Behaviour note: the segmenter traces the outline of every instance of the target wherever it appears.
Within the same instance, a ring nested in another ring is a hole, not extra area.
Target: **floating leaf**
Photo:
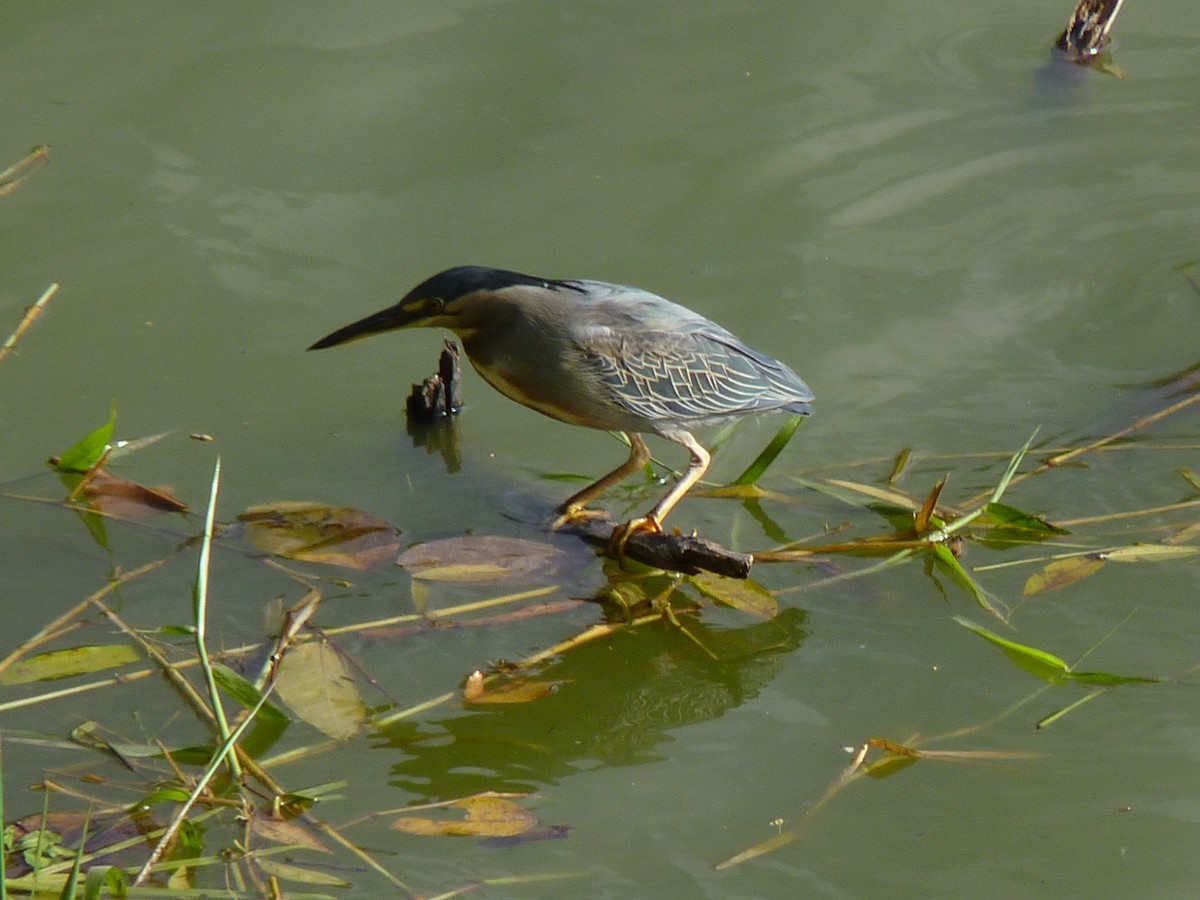
[[[141,659],[141,655],[132,645],[118,644],[114,645],[96,645],[75,647],[41,653],[18,662],[0,675],[0,684],[19,684],[64,678],[123,666]]]
[[[424,543],[406,550],[397,560],[397,564],[409,570],[413,577],[429,581],[495,581],[534,577],[550,571],[565,558],[564,552],[550,544],[494,535],[458,537]]]
[[[299,717],[327,735],[336,739],[346,739],[354,734],[366,717],[366,711],[356,686],[340,656],[327,643],[312,641],[294,647],[287,651],[280,665],[276,681],[276,691],[289,708]]]
[[[997,646],[1020,667],[1051,683],[1071,681],[1092,687],[1104,688],[1121,685],[1159,683],[1161,679],[1142,676],[1128,676],[1105,672],[1075,672],[1064,661],[1048,652],[1007,640],[961,617],[955,617],[955,621]]]
[[[1027,580],[1023,590],[1024,596],[1029,596],[1045,591],[1059,589],[1088,577],[1104,566],[1103,561],[1090,556],[1079,556],[1049,562],[1042,571],[1033,575]]]
[[[1157,544],[1135,544],[1102,552],[1096,555],[1102,560],[1116,562],[1150,562],[1174,560],[1189,557],[1200,553],[1200,547]]]
[[[276,857],[257,856],[256,863],[262,871],[277,878],[304,884],[322,885],[332,887],[347,888],[351,887],[352,883],[339,876],[327,871],[302,866],[289,862],[285,862]]]
[[[250,815],[249,826],[252,833],[263,840],[279,844],[296,846],[325,853],[331,852],[302,821],[280,817],[256,810]]]
[[[955,616],[955,621],[1001,649],[1007,657],[1019,667],[1032,674],[1050,683],[1060,683],[1068,677],[1070,671],[1068,665],[1060,658],[1044,651],[1003,638],[963,617]]]
[[[840,479],[828,479],[827,484],[836,488],[840,488],[896,507],[915,512],[920,509],[920,505],[908,495],[893,489],[882,488],[872,485]]]
[[[249,508],[237,518],[245,524],[247,540],[260,550],[288,558],[365,570],[394,559],[400,548],[399,529],[385,521],[359,510],[302,502],[281,502]]]
[[[476,796],[454,802],[449,806],[466,810],[465,819],[439,819],[417,816],[405,816],[393,822],[392,827],[410,834],[426,836],[460,836],[499,837],[519,835],[533,828],[537,823],[537,818],[514,801],[492,796]]]
[[[764,587],[749,579],[738,579],[707,573],[691,576],[691,581],[701,593],[718,603],[766,619],[774,618],[778,611],[778,606],[774,595]]]
[[[511,680],[489,689],[469,680],[464,692],[464,701],[471,704],[506,704],[530,702],[547,696],[555,691],[564,681]]]
[[[116,417],[116,404],[115,399],[112,404],[108,421],[59,456],[51,459],[50,463],[57,471],[69,473],[84,473],[90,470],[104,455],[112,438]]]
[[[412,572],[413,577],[425,581],[452,582],[476,582],[502,580],[510,576],[510,570],[503,566],[487,563],[478,563],[472,564],[465,563],[453,565],[434,566]]]
[[[100,470],[94,473],[84,486],[83,492],[94,507],[110,514],[132,519],[143,518],[163,512],[186,512],[187,506],[176,498],[170,488],[150,488]]]
[[[889,777],[914,764],[918,761],[920,755],[894,755],[890,753],[878,759],[863,765],[863,774],[876,779],[881,779]]]
[[[1065,534],[1069,533],[1066,529],[1056,526],[1042,518],[1006,504],[995,502],[985,504],[984,515],[995,523],[1004,527],[1017,529],[1046,534]]]

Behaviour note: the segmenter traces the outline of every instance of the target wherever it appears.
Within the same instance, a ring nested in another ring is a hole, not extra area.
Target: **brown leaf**
[[[502,837],[522,834],[538,824],[535,816],[513,801],[497,797],[477,796],[457,801],[450,806],[466,810],[465,819],[437,819],[419,816],[405,816],[393,822],[392,827],[410,834],[428,836],[459,836]]]
[[[411,548],[400,555],[397,563],[409,570],[414,578],[444,581],[499,581],[533,577],[549,571],[564,558],[564,552],[550,544],[493,535],[459,537],[425,543]]]
[[[282,502],[252,507],[238,517],[245,525],[247,540],[259,550],[288,558],[365,570],[392,560],[400,549],[399,530],[390,523],[359,510],[302,502]]]
[[[464,693],[464,702],[475,704],[522,703],[540,699],[553,693],[564,681],[551,681],[517,680],[505,682],[492,689],[485,689],[482,683],[475,684],[469,678]]]
[[[1024,587],[1023,594],[1028,596],[1045,591],[1058,589],[1079,581],[1095,573],[1104,565],[1103,561],[1089,556],[1079,556],[1049,562],[1042,571],[1029,577]]]
[[[938,500],[949,476],[947,474],[933,488],[921,507],[915,515],[914,524],[915,530],[919,533],[923,533],[928,527],[935,512]]]
[[[262,840],[284,845],[294,845],[325,853],[331,852],[315,835],[298,820],[281,818],[262,811],[253,811],[250,820],[250,830]]]
[[[163,512],[184,512],[188,507],[175,497],[172,490],[166,487],[150,488],[111,474],[102,470],[95,472],[83,487],[83,493],[96,508],[112,515],[128,518],[145,518]]]

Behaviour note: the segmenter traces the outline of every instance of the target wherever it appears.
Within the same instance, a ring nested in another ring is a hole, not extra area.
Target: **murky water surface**
[[[281,498],[362,508],[398,524],[406,544],[471,533],[546,540],[537,525],[572,487],[545,474],[606,472],[625,452],[605,434],[567,427],[509,403],[468,372],[455,471],[404,430],[403,395],[434,367],[440,335],[408,332],[311,355],[302,349],[333,328],[390,303],[433,271],[464,262],[642,285],[699,310],[795,368],[816,390],[816,412],[765,479],[791,502],[687,499],[670,521],[741,549],[760,550],[849,522],[852,536],[887,532],[882,517],[803,486],[828,477],[882,485],[899,450],[914,451],[898,487],[921,497],[948,471],[951,504],[988,490],[1029,434],[1062,448],[1108,434],[1187,395],[1188,385],[1150,385],[1197,362],[1200,175],[1196,141],[1200,22],[1195,10],[1130,4],[1116,24],[1113,60],[1128,77],[1050,69],[1049,45],[1071,10],[1026,1],[988,12],[942,1],[896,11],[890,4],[613,4],[444,0],[366,7],[337,5],[15,4],[0,40],[0,165],[48,143],[52,162],[0,202],[0,333],[53,281],[61,291],[0,370],[0,476],[8,493],[60,498],[63,488],[41,463],[103,421],[116,397],[119,437],[172,434],[113,468],[203,508],[216,453],[224,463],[220,518]],[[1046,689],[953,620],[959,614],[1074,663],[1112,631],[1080,668],[1188,680],[1197,661],[1196,561],[1110,565],[1081,583],[1024,599],[1022,588],[1043,563],[975,569],[1041,555],[1170,538],[1195,511],[1080,524],[1044,552],[969,546],[963,560],[1013,626],[991,619],[952,578],[914,562],[869,577],[811,587],[862,559],[756,568],[785,611],[770,625],[711,608],[690,626],[723,657],[715,663],[677,632],[654,626],[567,653],[549,668],[561,688],[545,700],[472,712],[455,701],[277,772],[294,788],[347,778],[330,820],[483,790],[536,791],[542,823],[570,826],[570,837],[499,849],[464,840],[407,837],[379,822],[352,833],[394,873],[430,895],[481,878],[572,873],[585,879],[494,887],[495,896],[1188,897],[1199,879],[1198,702],[1191,687],[1167,684],[1114,689],[1039,732],[1034,722],[1083,695],[1076,685]],[[163,556],[197,527],[180,519],[108,525],[106,549],[66,510],[0,498],[0,599],[5,653],[123,569]],[[1020,483],[1005,500],[1059,522],[1194,500],[1200,420],[1192,409],[1141,431],[1141,443]],[[344,642],[399,708],[455,690],[470,670],[551,647],[600,618],[593,607],[490,627]],[[119,777],[115,764],[69,747],[34,751],[15,740],[27,732],[59,738],[85,718],[136,739],[162,732],[181,744],[202,734],[171,718],[179,702],[143,684],[3,713],[6,814],[36,812],[44,767]],[[272,597],[295,603],[302,589],[232,550],[215,558],[212,631],[226,647],[260,638]],[[922,762],[884,780],[862,779],[814,810],[851,758],[846,750],[872,738],[1033,756],[1004,762]],[[385,566],[328,591],[318,619],[326,627],[414,611],[414,590],[405,571]],[[195,558],[190,551],[110,598],[137,627],[187,623]],[[771,420],[744,426],[714,464],[713,481],[733,479],[776,430]],[[712,866],[774,833],[797,829],[800,840],[726,872]],[[589,595],[605,582],[598,561],[559,577],[553,599]],[[415,595],[436,609],[517,589],[432,586]],[[652,494],[634,489],[608,501],[617,513],[646,506]],[[381,896],[374,874],[353,872],[351,896]],[[318,740],[297,723],[279,749]],[[681,465],[679,447],[654,445],[668,465]],[[47,688],[3,688],[5,700]]]

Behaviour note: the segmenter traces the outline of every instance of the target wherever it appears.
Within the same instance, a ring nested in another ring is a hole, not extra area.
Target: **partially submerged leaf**
[[[1023,589],[1023,595],[1029,596],[1042,592],[1061,588],[1079,581],[1093,574],[1104,566],[1103,561],[1090,556],[1079,556],[1053,561],[1047,564],[1042,571],[1029,577]]]
[[[1045,651],[1005,639],[957,615],[955,621],[997,646],[1018,666],[1050,683],[1059,683],[1071,681],[1091,687],[1104,688],[1121,685],[1159,683],[1161,679],[1142,676],[1128,676],[1105,672],[1086,672],[1074,671],[1062,659]]]
[[[1004,527],[1017,529],[1046,534],[1065,534],[1069,533],[1066,529],[1056,526],[1042,518],[1009,505],[997,502],[990,502],[984,506],[984,515],[993,522]]]
[[[346,739],[353,735],[366,718],[366,710],[355,683],[340,656],[325,642],[312,641],[295,646],[285,653],[276,678],[276,693],[297,716],[333,739]]]
[[[893,489],[883,488],[873,485],[840,479],[828,479],[826,484],[861,495],[870,499],[915,512],[919,510],[921,505],[908,495]]]
[[[281,502],[249,508],[237,518],[245,524],[247,540],[260,550],[288,558],[365,570],[394,559],[400,547],[399,530],[390,523],[359,510],[304,502]]]
[[[253,810],[249,818],[249,827],[252,833],[263,840],[278,844],[296,846],[325,853],[331,853],[329,849],[301,820],[284,818],[259,810]]]
[[[998,647],[1014,664],[1028,672],[1050,683],[1060,683],[1069,676],[1069,667],[1062,659],[1042,650],[1005,639],[961,616],[955,616],[953,620]]]
[[[426,836],[459,836],[498,837],[519,835],[533,828],[537,823],[536,817],[514,801],[493,796],[476,796],[454,802],[451,807],[467,810],[465,819],[438,819],[420,816],[404,816],[393,822],[392,827],[410,834]]]
[[[414,578],[441,581],[495,581],[534,577],[550,571],[565,558],[564,552],[551,544],[493,535],[469,535],[420,544],[407,550],[398,557],[397,564],[409,570]]]
[[[701,573],[690,578],[693,585],[703,594],[716,602],[765,619],[773,619],[779,610],[774,594],[750,579],[738,579],[707,573]]]
[[[510,571],[503,566],[489,563],[463,563],[458,564],[430,567],[413,571],[411,577],[425,581],[450,582],[475,582],[503,580],[510,575]]]
[[[141,655],[133,646],[125,644],[81,646],[45,652],[19,661],[0,674],[0,684],[17,684],[58,679],[119,667],[142,659]]]
[[[353,885],[343,877],[328,871],[299,865],[284,861],[277,857],[260,856],[255,857],[255,862],[262,871],[277,878],[299,883],[332,887],[348,888]]]
[[[68,473],[84,473],[90,470],[104,455],[112,438],[115,426],[116,412],[115,399],[112,404],[108,421],[85,437],[59,456],[51,459],[50,464],[58,471]]]
[[[1106,561],[1119,562],[1150,562],[1176,560],[1200,554],[1200,547],[1176,545],[1152,544],[1135,544],[1106,551],[1097,554],[1098,558]]]
[[[146,517],[163,512],[186,512],[187,506],[176,498],[169,487],[149,488],[101,470],[94,473],[84,486],[83,492],[94,507],[110,514],[133,519]]]
[[[464,692],[464,701],[471,704],[508,704],[530,702],[547,696],[556,691],[564,682],[560,680],[554,681],[542,681],[518,679],[504,682],[494,687],[487,688],[469,680]]]

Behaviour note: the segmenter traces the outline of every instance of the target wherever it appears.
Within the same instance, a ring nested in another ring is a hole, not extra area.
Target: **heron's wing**
[[[616,334],[606,329],[594,330],[580,342],[587,364],[608,388],[613,401],[633,414],[655,422],[698,421],[781,408],[802,412],[813,393],[788,367],[751,350],[724,330],[703,320],[711,330],[681,333],[646,331]]]

